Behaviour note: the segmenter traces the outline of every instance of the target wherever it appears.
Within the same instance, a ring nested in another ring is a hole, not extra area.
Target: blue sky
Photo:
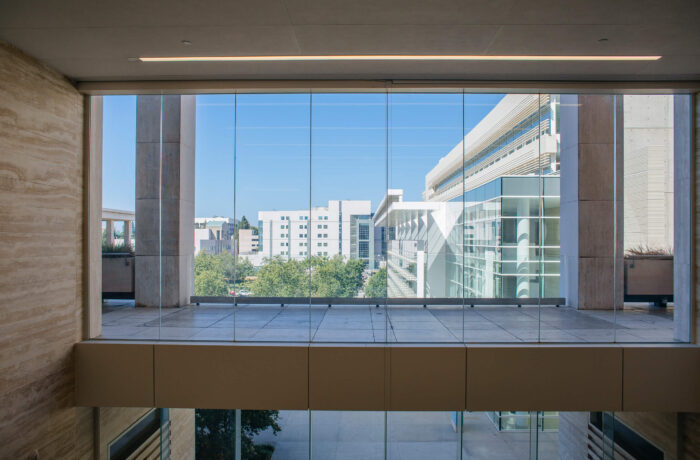
[[[372,200],[373,211],[389,187],[404,189],[404,200],[420,200],[425,183],[425,174],[474,126],[490,111],[504,95],[482,94],[465,95],[463,108],[461,94],[389,94],[377,94],[244,94],[240,95],[197,95],[195,194],[195,216],[223,215],[234,218],[234,196],[236,217],[245,216],[254,223],[259,210],[307,209],[310,199],[313,206],[322,206],[332,199]],[[103,163],[103,207],[134,210],[136,106],[136,96],[106,96],[104,100]]]

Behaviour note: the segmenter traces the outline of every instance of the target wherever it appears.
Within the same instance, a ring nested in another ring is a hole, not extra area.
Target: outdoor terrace
[[[439,305],[343,305],[293,304],[239,305],[206,303],[179,308],[155,308],[135,307],[132,300],[108,300],[103,303],[102,339],[233,341],[260,342],[269,341],[302,342],[425,343],[506,343],[521,342],[654,343],[673,342],[673,306],[663,308],[650,306],[644,303],[626,304],[623,310],[578,310],[573,307],[548,305],[487,305],[483,306]]]

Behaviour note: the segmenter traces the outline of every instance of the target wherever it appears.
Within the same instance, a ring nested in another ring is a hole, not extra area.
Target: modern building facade
[[[303,259],[309,256],[319,256],[330,257],[341,255],[346,258],[361,258],[373,266],[373,239],[368,236],[375,234],[371,225],[371,201],[331,200],[326,207],[314,207],[310,210],[280,211],[262,211],[258,213],[260,245],[260,252],[266,257],[270,258],[279,256],[292,259]]]
[[[239,253],[242,255],[248,255],[257,253],[259,250],[259,235],[252,229],[239,229],[238,233],[238,237]]]
[[[234,220],[230,218],[213,217],[213,218],[201,218],[195,218],[194,240],[195,244],[195,250],[194,254],[197,255],[200,251],[204,251],[209,254],[216,255],[226,252],[233,254],[235,253],[235,241],[233,237],[235,226]]]

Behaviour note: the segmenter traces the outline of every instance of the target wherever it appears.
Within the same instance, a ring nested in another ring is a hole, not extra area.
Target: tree
[[[256,270],[252,262],[246,258],[238,257],[236,260],[234,283],[240,283],[246,280],[244,278],[255,275]]]
[[[201,250],[195,258],[195,295],[202,296],[225,296],[229,294],[229,284],[226,278],[225,258],[209,254]]]
[[[220,460],[233,460],[235,452],[235,410],[214,410],[196,409],[195,414],[196,454],[197,458]],[[258,445],[254,443],[252,437],[270,427],[276,435],[281,429],[277,422],[279,415],[279,411],[269,410],[261,410],[259,411],[241,411],[241,450],[242,458],[254,460],[266,460],[270,458],[274,448],[269,445]]]
[[[311,259],[312,273],[311,279],[312,291],[312,295],[318,297],[352,297],[356,296],[363,283],[363,276],[365,265],[363,261],[356,259],[351,259],[346,262],[341,255],[337,255],[329,259],[324,257],[314,257]]]
[[[266,263],[258,270],[256,280],[252,282],[250,288],[253,296],[270,297],[278,297],[282,296],[297,297],[309,296],[308,261],[284,260],[280,257],[275,257],[271,259],[267,259]]]
[[[387,269],[384,267],[378,270],[370,276],[364,289],[365,297],[377,298],[386,297],[387,295]]]
[[[223,277],[223,271],[205,270],[195,277],[195,295],[200,296],[227,296],[229,293],[229,286]]]

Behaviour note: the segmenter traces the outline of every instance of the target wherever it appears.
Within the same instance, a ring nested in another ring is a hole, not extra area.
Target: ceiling
[[[77,81],[194,79],[378,79],[553,80],[700,80],[700,0],[271,0],[133,0],[111,1],[79,0],[0,0],[0,37]],[[289,54],[560,54],[593,55],[663,55],[662,60],[651,62],[356,62],[143,63],[128,60],[140,56],[241,55],[285,55]]]

